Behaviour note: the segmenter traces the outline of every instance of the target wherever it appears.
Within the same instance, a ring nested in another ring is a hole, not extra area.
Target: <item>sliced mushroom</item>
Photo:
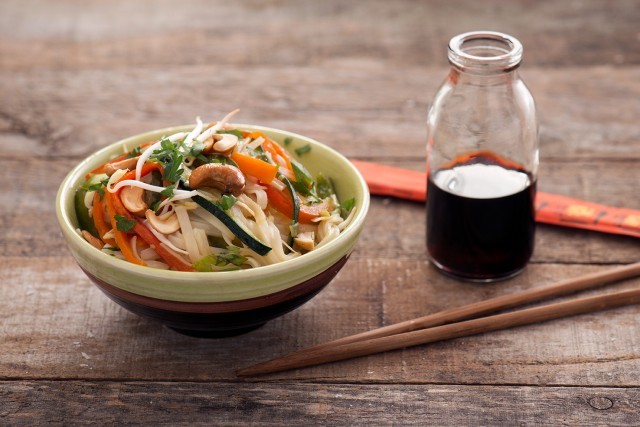
[[[238,136],[231,134],[214,134],[211,138],[207,139],[204,143],[205,147],[202,151],[207,154],[216,153],[227,153],[234,149],[238,142]]]
[[[173,210],[164,214],[157,216],[153,210],[147,209],[145,212],[145,216],[151,226],[156,230],[161,233],[166,235],[171,234],[179,230],[180,226],[177,216]]]
[[[145,190],[139,187],[131,186],[127,186],[122,189],[120,194],[120,198],[125,208],[134,214],[141,217],[144,216],[145,212],[148,208],[148,206],[144,199],[145,197]]]
[[[94,236],[86,230],[82,230],[81,233],[82,237],[93,246],[97,248],[98,249],[102,249],[104,245],[102,241]]]
[[[315,246],[315,232],[303,232],[305,233],[300,233],[294,238],[294,242],[297,244],[300,249],[308,251],[312,251]]]
[[[216,188],[225,193],[229,193],[235,196],[239,196],[245,188],[245,178],[241,171],[235,166],[216,163],[210,163],[198,167],[192,171],[189,180],[189,186],[193,189],[208,187]]]
[[[104,168],[104,172],[109,176],[113,175],[117,170],[123,169],[127,169],[131,170],[136,167],[139,156],[133,158],[129,158],[122,160],[105,164]]]

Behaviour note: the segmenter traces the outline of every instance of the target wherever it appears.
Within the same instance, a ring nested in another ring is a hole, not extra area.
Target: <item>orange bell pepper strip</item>
[[[289,194],[282,192],[271,186],[266,186],[265,192],[266,191],[269,202],[276,210],[290,218],[293,216],[293,203]],[[300,204],[298,223],[310,224],[324,212],[327,210],[327,205],[325,201],[317,204],[310,205]]]
[[[275,177],[278,170],[277,166],[271,164],[262,160],[236,152],[231,154],[232,160],[236,163],[241,171],[246,175],[254,176],[264,183],[270,183]]]
[[[255,138],[261,137],[265,139],[265,142],[261,145],[265,151],[269,152],[274,160],[275,161],[277,156],[280,156],[284,160],[286,168],[291,172],[293,177],[293,170],[289,158],[290,154],[277,143],[271,139],[267,137],[264,133],[258,131],[254,131],[247,135],[253,139],[257,139]]]
[[[108,215],[115,235],[115,241],[122,254],[126,260],[137,265],[146,266],[147,264],[136,256],[132,248],[130,240],[126,233],[118,230],[115,216],[124,213],[116,210],[115,205],[117,203],[121,203],[118,193],[105,192],[105,195]],[[127,219],[131,219],[130,216],[124,215]]]
[[[104,212],[105,208],[102,200],[104,196],[101,196],[97,191],[93,198],[93,206],[92,215],[94,224],[99,234],[100,239],[111,246],[116,246],[115,240],[111,238],[104,239],[103,236],[111,230],[111,226],[105,220],[104,216]]]

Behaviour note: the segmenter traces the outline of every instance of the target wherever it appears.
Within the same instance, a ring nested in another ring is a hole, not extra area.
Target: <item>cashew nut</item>
[[[230,193],[237,197],[243,192],[245,185],[245,178],[241,171],[235,166],[216,163],[210,163],[198,167],[192,171],[189,180],[189,186],[193,189],[205,187],[211,187],[216,188],[225,193]]]
[[[237,145],[238,141],[238,136],[231,134],[214,134],[211,138],[205,141],[205,147],[203,150],[204,153],[226,153],[231,151]]]
[[[82,237],[93,246],[97,248],[98,249],[102,249],[104,245],[102,241],[94,236],[86,230],[82,230],[81,233]]]
[[[104,168],[104,172],[109,176],[110,176],[118,170],[123,169],[127,169],[131,170],[136,167],[139,156],[132,158],[128,158],[123,160],[112,162],[105,164]]]
[[[147,203],[144,200],[144,189],[139,187],[131,186],[125,186],[121,191],[120,198],[125,208],[134,214],[138,216],[143,216],[148,207]]]
[[[145,212],[145,216],[149,223],[154,229],[163,234],[167,235],[175,232],[179,230],[180,226],[177,216],[173,210],[164,214],[157,216],[153,210],[147,209]]]

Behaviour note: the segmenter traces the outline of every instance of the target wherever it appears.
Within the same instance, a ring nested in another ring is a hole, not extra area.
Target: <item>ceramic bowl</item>
[[[333,180],[337,195],[342,200],[354,197],[357,210],[352,222],[334,241],[300,257],[277,264],[251,269],[226,272],[188,272],[166,271],[132,264],[96,250],[79,235],[74,203],[74,192],[82,184],[87,173],[116,155],[148,141],[157,140],[162,136],[193,128],[188,126],[160,129],[121,140],[91,155],[71,170],[59,187],[56,202],[57,217],[64,237],[73,256],[83,271],[108,297],[135,314],[158,321],[170,328],[185,334],[206,337],[236,335],[253,329],[302,305],[323,289],[345,264],[356,243],[363,226],[369,204],[369,193],[366,183],[355,167],[343,156],[336,151],[310,138],[289,132],[259,126],[237,125],[244,129],[261,131],[274,140],[283,143],[285,138],[290,138],[288,148],[292,151],[307,144],[311,146],[311,151],[300,156],[299,160],[314,176],[320,172]]]

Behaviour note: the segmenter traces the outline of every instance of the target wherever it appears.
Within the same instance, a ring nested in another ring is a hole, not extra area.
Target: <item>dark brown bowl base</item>
[[[205,338],[217,338],[235,336],[255,330],[269,321],[297,308],[319,293],[336,275],[348,260],[347,255],[326,270],[308,280],[288,289],[261,297],[236,301],[204,303],[195,303],[163,300],[135,294],[110,285],[85,271],[88,277],[111,299],[132,313],[156,321],[181,334]]]

